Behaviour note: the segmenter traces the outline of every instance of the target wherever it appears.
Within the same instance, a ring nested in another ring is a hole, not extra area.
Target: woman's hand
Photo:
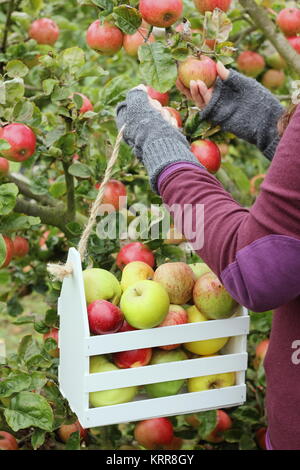
[[[206,85],[203,81],[199,80],[192,80],[190,83],[190,89],[186,88],[184,84],[183,84],[178,77],[176,84],[178,90],[182,92],[189,100],[193,101],[200,110],[204,109],[207,106],[211,99],[214,89],[213,87],[208,89]],[[221,62],[217,62],[217,71],[218,75],[222,80],[226,80],[229,76],[229,72]]]

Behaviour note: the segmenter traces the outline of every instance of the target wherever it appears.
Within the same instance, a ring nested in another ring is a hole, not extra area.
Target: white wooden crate
[[[58,305],[58,312],[60,316],[59,346],[60,350],[59,383],[61,393],[68,401],[71,408],[84,428],[141,420],[163,416],[176,415],[240,405],[246,400],[245,372],[247,368],[247,334],[249,330],[249,317],[246,309],[240,306],[233,318],[151,329],[95,336],[90,336],[80,256],[76,249],[70,248],[67,262],[73,267],[73,275],[64,279]],[[182,361],[100,373],[90,374],[89,369],[90,356],[134,349],[189,342],[228,336],[231,338],[223,349],[220,356],[190,359]],[[186,392],[177,395],[159,398],[149,398],[140,396],[132,402],[116,405],[93,408],[89,408],[89,392],[181,379],[226,372],[236,372],[236,385],[224,388],[190,393]]]

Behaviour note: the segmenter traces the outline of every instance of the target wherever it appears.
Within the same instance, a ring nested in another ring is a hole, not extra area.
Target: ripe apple
[[[221,155],[220,151],[218,147],[214,142],[207,140],[195,140],[191,145],[191,151],[202,165],[211,173],[216,173],[219,169],[221,165]]]
[[[127,192],[126,186],[121,182],[112,178],[107,184],[104,193],[102,204],[108,204],[114,207],[116,211],[118,211],[124,208],[126,204],[126,200]],[[98,191],[101,186],[101,183],[97,183],[95,186]]]
[[[231,428],[232,426],[232,422],[231,418],[225,411],[218,409],[217,412],[217,421],[215,429],[208,435],[203,438],[208,442],[215,443],[223,442],[224,441],[224,437],[223,432]]]
[[[174,24],[178,20],[182,14],[183,10],[183,0],[164,0],[163,2],[160,0],[140,0],[139,5],[139,9],[142,16],[145,21],[150,25],[158,27],[167,28]]]
[[[103,334],[109,334],[117,332],[121,327],[124,320],[124,316],[120,309],[115,305],[105,300],[96,300],[89,304],[87,308],[90,331],[94,334],[98,335]]]
[[[150,397],[156,398],[173,395],[177,394],[183,386],[185,382],[185,379],[177,379],[179,380],[164,381],[164,382],[149,384],[145,385],[145,389],[147,393]],[[167,351],[155,350],[152,355],[152,358],[150,364],[152,365],[178,361],[187,360],[187,355],[181,349],[177,349],[172,351]]]
[[[150,97],[151,98],[160,102],[162,106],[167,106],[169,103],[169,94],[168,92],[164,93],[161,93],[149,86],[147,86],[147,92]]]
[[[5,431],[0,431],[0,450],[17,450],[19,449],[18,444],[14,436],[11,434]]]
[[[187,386],[189,392],[197,392],[206,390],[210,390],[232,386],[235,384],[235,372],[228,372],[226,373],[216,374],[198,377],[189,378]]]
[[[153,280],[161,284],[165,288],[168,293],[170,300],[171,304],[181,305],[187,303],[191,299],[194,285],[195,283],[193,272],[190,267],[186,263],[180,262],[173,262],[169,263],[165,263],[159,266],[156,270],[154,274]]]
[[[36,146],[36,137],[32,130],[27,126],[23,124],[19,123],[13,123],[5,126],[0,129],[0,139],[6,140],[10,144],[10,148],[6,150],[1,151],[2,156],[11,161],[21,162],[26,160],[34,154]]]
[[[191,56],[179,64],[178,71],[178,76],[182,83],[188,88],[190,88],[190,80],[202,80],[207,86],[209,88],[213,85],[217,77],[217,73],[216,64],[212,59],[206,56],[202,55],[198,58]]]
[[[202,262],[198,263],[190,264],[189,265],[192,270],[193,271],[195,280],[198,280],[202,275],[207,273],[211,271],[208,265]]]
[[[9,171],[9,163],[7,159],[5,158],[0,157],[0,178],[2,174],[3,175],[6,175]]]
[[[83,276],[86,299],[87,305],[97,300],[107,300],[117,305],[121,296],[122,290],[119,282],[113,274],[106,270],[99,268],[89,268],[83,271]]]
[[[263,75],[262,80],[262,84],[267,88],[271,90],[275,90],[281,87],[285,82],[285,78],[286,80],[285,74],[282,70],[270,69]]]
[[[148,33],[147,29],[143,28],[139,28],[137,32],[131,35],[126,34],[124,37],[123,46],[125,50],[130,56],[137,57],[138,53],[138,50],[141,45],[145,44],[145,38],[147,37]],[[155,42],[155,38],[153,34],[151,33],[147,41],[147,43],[151,43]]]
[[[300,54],[300,36],[297,36],[293,37],[287,38],[293,48]]]
[[[265,66],[265,61],[263,57],[259,54],[253,51],[243,51],[239,56],[237,60],[237,65],[238,69],[246,75],[255,78],[264,70]]]
[[[120,369],[129,368],[140,367],[149,364],[152,356],[152,348],[144,348],[142,349],[138,349],[118,352],[113,354],[113,361],[117,367],[122,368]]]
[[[183,439],[179,438],[181,437],[174,436],[170,444],[163,445],[162,448],[164,450],[180,450],[182,447],[183,443]]]
[[[133,242],[123,246],[117,256],[116,261],[117,266],[121,269],[126,265],[131,262],[136,261],[141,261],[147,264],[152,268],[154,267],[155,263],[155,259],[153,254],[151,250],[147,246],[140,242]]]
[[[121,281],[121,285],[123,292],[129,287],[137,282],[141,280],[152,280],[154,275],[153,269],[147,264],[141,261],[134,261],[127,264],[123,269]]]
[[[55,328],[51,328],[49,332],[44,334],[43,336],[43,340],[45,341],[49,338],[54,339],[58,346],[59,336],[59,329]],[[57,345],[57,347],[50,351],[47,352],[53,357],[59,357],[59,348]]]
[[[14,249],[14,255],[12,255],[16,258],[21,258],[27,255],[29,251],[29,244],[28,240],[23,237],[17,235],[13,241]]]
[[[228,318],[232,316],[238,304],[230,295],[215,274],[211,272],[212,273],[206,273],[197,280],[193,292],[193,296],[194,302],[198,309],[209,319],[215,319]]]
[[[0,268],[7,267],[9,264],[14,254],[14,245],[12,240],[8,237],[3,235],[3,239],[6,246],[6,256],[4,261],[0,267]]]
[[[224,337],[222,338],[217,338],[205,340],[190,342],[185,343],[184,346],[187,350],[197,355],[206,356],[214,354],[220,350],[228,342],[228,337]],[[207,321],[209,320],[198,310],[196,306],[192,306],[186,309],[188,319],[188,323],[193,323]]]
[[[28,33],[29,37],[37,41],[37,43],[42,44],[54,45],[58,38],[60,33],[58,25],[52,20],[48,18],[42,18],[34,21],[31,25]]]
[[[266,427],[262,427],[258,429],[255,434],[255,439],[257,444],[259,448],[263,450],[267,450],[266,443],[266,437],[267,429]]]
[[[96,392],[90,392],[89,397],[91,406],[94,407],[106,406],[124,403],[131,401],[136,395],[138,390],[136,386],[126,387],[109,390],[105,390]],[[99,373],[119,370],[116,366],[110,362],[103,356],[92,356],[90,359],[90,374]]]
[[[182,128],[183,122],[182,124],[182,119],[180,113],[180,112],[175,109],[171,107],[165,107],[165,109],[167,109],[172,116],[176,119],[178,127],[181,128]]]
[[[169,311],[166,317],[163,322],[159,325],[160,327],[169,326],[179,325],[184,324],[188,322],[188,317],[186,312],[182,306],[170,304]],[[161,349],[168,351],[168,350],[172,350],[177,348],[181,345],[179,344],[174,344],[172,345],[160,346]]]
[[[288,7],[290,8],[285,8],[279,12],[276,19],[276,23],[284,34],[289,37],[297,35],[300,31],[300,9],[295,7],[295,8]]]
[[[89,27],[86,34],[86,41],[89,47],[103,54],[111,55],[117,52],[122,48],[123,42],[123,34],[121,30],[109,22],[105,22],[101,24],[100,20],[95,20]]]
[[[77,92],[72,95],[71,94],[71,99],[74,95],[78,95],[82,97],[83,103],[80,109],[79,110],[80,113],[83,114],[89,111],[93,111],[93,106],[91,102],[84,94]]]
[[[142,329],[152,328],[159,325],[166,318],[169,308],[169,297],[167,292],[163,286],[158,283],[151,280],[146,280],[142,281],[139,281],[128,288],[123,294],[121,298],[120,306],[127,322],[135,328]]]
[[[194,0],[195,7],[203,14],[207,11],[212,11],[216,8],[220,8],[219,9],[224,11],[225,13],[229,9],[231,4],[231,0]]]
[[[62,442],[66,443],[72,433],[77,432],[79,432],[80,440],[80,441],[84,441],[87,440],[88,434],[88,430],[84,428],[80,425],[79,421],[78,420],[73,423],[68,425],[66,424],[61,425],[57,432],[58,436]]]
[[[125,319],[122,326],[118,331],[118,333],[130,331],[134,331],[138,329],[132,327]]]
[[[149,450],[153,450],[157,449],[162,448],[163,445],[167,445],[172,442],[174,437],[173,426],[171,422],[168,418],[154,418],[142,421],[138,423],[135,427],[134,433],[134,437],[137,442],[144,447]]]
[[[261,363],[263,363],[265,357],[269,346],[270,341],[268,338],[259,342],[255,350],[255,357],[253,362],[254,368],[256,368],[257,369]]]
[[[279,55],[280,54],[276,52],[266,57],[266,61],[267,65],[273,69],[280,70],[285,68],[286,67],[286,63],[284,59]]]

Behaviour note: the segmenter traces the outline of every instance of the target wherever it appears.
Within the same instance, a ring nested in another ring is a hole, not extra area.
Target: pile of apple
[[[111,272],[98,268],[88,268],[83,273],[89,325],[91,334],[96,335],[122,333],[134,330],[141,330],[228,318],[234,314],[238,304],[229,294],[216,276],[205,263],[187,264],[183,262],[169,262],[161,265],[154,270],[155,259],[151,250],[138,241],[124,246],[117,257],[117,265],[123,269],[120,283]],[[93,356],[90,360],[90,374],[128,368],[159,364],[215,355],[225,346],[229,338],[225,337],[179,344],[163,345],[156,348],[145,348],[119,352],[108,355]],[[188,392],[193,392],[235,385],[235,373],[224,373],[193,378],[186,380],[175,380],[145,385],[143,390],[150,397],[155,398],[178,394],[186,384]],[[124,403],[133,399],[138,392],[138,387],[123,387],[117,389],[90,393],[91,406],[96,407]]]

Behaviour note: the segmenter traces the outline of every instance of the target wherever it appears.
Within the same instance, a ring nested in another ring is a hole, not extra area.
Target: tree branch
[[[54,207],[58,205],[60,203],[54,199],[47,195],[38,195],[32,192],[30,189],[29,185],[15,176],[11,174],[6,178],[17,186],[21,194],[31,199],[33,199],[41,203],[41,204],[50,206]]]
[[[2,44],[1,48],[2,52],[5,52],[7,43],[8,33],[10,28],[11,22],[11,16],[14,10],[15,6],[15,0],[10,0],[10,2],[8,8],[5,26],[4,29]]]
[[[68,221],[70,221],[74,220],[76,212],[75,198],[74,179],[73,177],[68,171],[70,164],[69,162],[63,161],[63,167],[64,171],[67,190],[67,215]]]
[[[267,11],[262,7],[256,4],[255,0],[239,0],[240,3],[244,8],[252,20],[263,32],[268,39],[273,45],[279,53],[286,61],[289,66],[300,76],[300,55],[293,48],[288,41],[282,34],[278,32],[276,26],[269,17]]]

